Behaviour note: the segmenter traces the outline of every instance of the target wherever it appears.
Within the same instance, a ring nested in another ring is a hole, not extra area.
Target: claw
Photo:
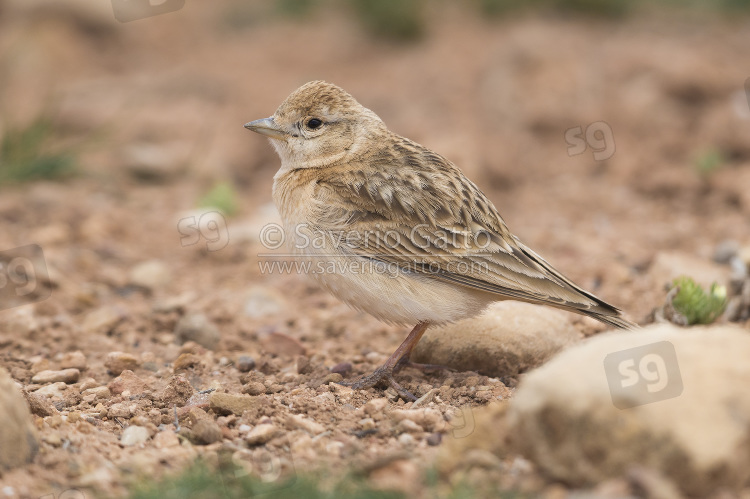
[[[393,369],[386,366],[381,366],[372,373],[350,381],[341,381],[338,384],[356,389],[361,389],[373,387],[382,382],[386,382],[403,398],[408,401],[416,401],[417,397],[397,383],[393,377]]]
[[[441,366],[437,366],[421,364],[413,364],[408,360],[414,347],[422,336],[429,325],[427,322],[421,322],[416,325],[404,341],[394,353],[389,358],[384,365],[376,369],[373,373],[351,381],[343,381],[338,384],[356,389],[370,388],[382,382],[386,382],[404,399],[410,401],[418,400],[414,395],[397,383],[393,377],[393,373],[397,371],[404,366],[410,366],[420,368],[420,365],[427,369],[438,368],[444,368]]]

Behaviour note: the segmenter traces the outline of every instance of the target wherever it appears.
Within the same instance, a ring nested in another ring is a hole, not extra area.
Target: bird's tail
[[[641,328],[638,325],[624,318],[620,315],[607,315],[592,311],[581,311],[582,314],[595,319],[601,322],[619,329],[627,329],[634,330]]]

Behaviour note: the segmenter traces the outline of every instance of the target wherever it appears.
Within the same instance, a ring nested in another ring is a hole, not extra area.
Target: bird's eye
[[[311,129],[316,129],[320,127],[323,123],[322,120],[315,118],[311,118],[307,123],[307,127]]]

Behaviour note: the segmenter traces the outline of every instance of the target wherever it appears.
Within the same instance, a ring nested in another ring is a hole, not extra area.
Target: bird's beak
[[[257,120],[247,123],[243,126],[246,128],[257,133],[265,135],[271,138],[280,139],[285,139],[288,134],[279,127],[271,117]]]

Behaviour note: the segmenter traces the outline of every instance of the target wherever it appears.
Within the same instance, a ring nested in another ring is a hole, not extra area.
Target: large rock
[[[670,480],[689,496],[704,497],[721,488],[738,489],[748,484],[750,477],[750,366],[750,334],[742,329],[724,326],[683,329],[663,323],[635,332],[616,332],[600,335],[562,353],[523,379],[511,404],[508,421],[514,447],[552,477],[577,486],[590,485],[612,477],[621,476],[637,467],[649,468]]]
[[[437,328],[428,329],[411,356],[414,362],[443,365],[462,371],[472,370],[490,376],[505,376],[518,374],[540,365],[565,347],[580,340],[583,336],[571,325],[567,313],[546,307],[511,301],[503,301],[492,305],[480,316]]]
[[[19,466],[32,460],[39,448],[38,438],[26,400],[5,369],[0,368],[0,470]]]

